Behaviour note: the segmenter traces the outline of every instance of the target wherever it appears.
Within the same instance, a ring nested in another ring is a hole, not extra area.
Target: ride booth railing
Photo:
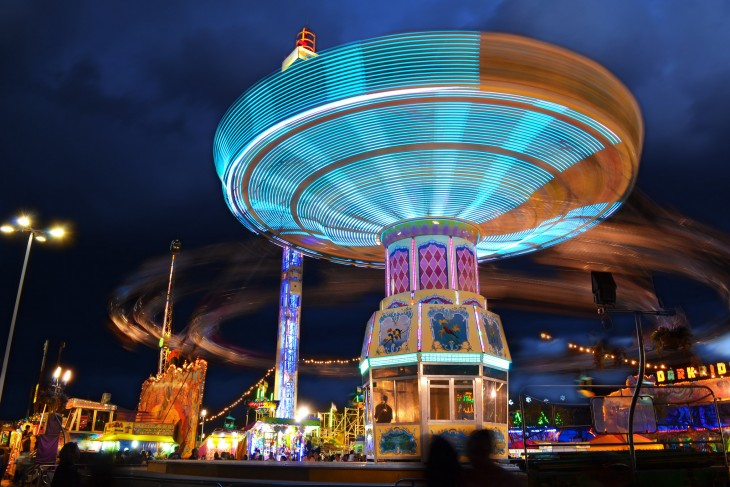
[[[711,388],[701,385],[675,386],[642,385],[634,414],[634,450],[630,449],[628,421],[633,389],[622,385],[588,386],[584,385],[536,385],[524,388],[520,393],[518,403],[512,403],[509,415],[509,460],[528,472],[529,484],[542,486],[561,485],[567,475],[579,486],[599,478],[607,485],[689,485],[690,479],[698,485],[728,485],[728,455],[730,432],[730,401],[719,401]]]

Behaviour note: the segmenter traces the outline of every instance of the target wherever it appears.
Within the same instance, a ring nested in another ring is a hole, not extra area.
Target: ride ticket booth
[[[415,236],[392,241],[392,232],[385,232],[382,239],[388,249],[390,261],[387,269],[390,295],[381,301],[380,310],[374,313],[367,325],[360,365],[365,394],[366,456],[377,461],[425,461],[432,435],[443,435],[462,455],[467,437],[476,429],[491,429],[497,433],[497,458],[506,458],[508,442],[508,372],[511,359],[499,316],[488,310],[486,299],[478,294],[475,258],[471,251],[470,226],[460,222],[440,222],[442,226],[428,230],[434,232],[450,227],[452,235]],[[455,272],[441,281],[418,279],[421,269],[449,269],[451,261]],[[450,288],[407,289],[412,275],[418,283],[435,282]],[[457,259],[471,266],[460,265],[461,276],[455,269]],[[408,233],[397,227],[394,232]]]

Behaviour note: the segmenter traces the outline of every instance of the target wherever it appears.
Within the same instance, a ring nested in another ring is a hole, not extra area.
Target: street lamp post
[[[205,419],[207,415],[207,411],[206,409],[202,409],[200,413],[201,418],[201,446],[204,440],[204,425]]]
[[[64,371],[60,366],[55,369],[53,376],[54,380],[54,386],[53,384],[54,392],[58,395],[63,391],[70,380],[72,373],[70,369]]]
[[[2,399],[10,352],[13,335],[27,267],[31,248],[34,239],[44,243],[47,239],[47,235],[56,238],[62,238],[65,232],[59,226],[46,231],[34,229],[30,218],[26,216],[21,216],[16,219],[16,225],[5,224],[0,227],[0,231],[4,233],[12,233],[16,231],[28,233],[28,241],[19,283],[7,342],[3,361],[2,370],[0,374],[0,403]]]

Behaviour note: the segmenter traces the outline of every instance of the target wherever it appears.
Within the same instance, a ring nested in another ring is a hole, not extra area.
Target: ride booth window
[[[490,380],[485,378],[483,382],[483,398],[484,410],[483,421],[494,423],[507,423],[508,410],[507,399],[507,386],[505,382]]]
[[[415,366],[399,367],[373,370],[372,404],[373,418],[373,423],[410,423],[419,421],[418,396],[418,384],[416,376],[417,370]]]
[[[429,420],[436,421],[473,421],[475,417],[474,379],[429,379]]]

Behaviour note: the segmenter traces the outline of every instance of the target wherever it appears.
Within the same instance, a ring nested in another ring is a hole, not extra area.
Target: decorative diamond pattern
[[[476,268],[474,254],[468,247],[462,246],[456,248],[457,269],[458,281],[458,289],[471,292],[477,292],[476,285]]]
[[[397,248],[389,255],[389,262],[391,282],[391,293],[396,294],[409,291],[410,290],[409,273],[409,254],[408,249],[402,248]]]
[[[420,289],[447,289],[448,282],[447,269],[447,253],[446,246],[435,242],[430,242],[427,244],[420,246],[418,250],[419,254]]]

